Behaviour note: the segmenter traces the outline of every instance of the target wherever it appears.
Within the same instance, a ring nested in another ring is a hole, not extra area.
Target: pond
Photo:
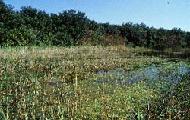
[[[181,81],[185,75],[190,75],[190,68],[187,64],[183,63],[180,63],[176,64],[171,64],[155,65],[154,64],[150,66],[144,68],[140,68],[134,71],[128,72],[121,68],[118,68],[114,70],[111,70],[107,71],[101,70],[97,72],[97,78],[95,81],[95,82],[100,84],[103,83],[113,84],[120,85],[128,85],[132,84],[145,80],[149,82],[153,82],[155,81],[162,80],[172,84],[176,84],[179,83],[180,79]]]

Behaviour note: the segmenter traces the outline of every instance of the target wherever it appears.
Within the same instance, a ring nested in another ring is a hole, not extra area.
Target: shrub
[[[64,32],[59,32],[55,35],[57,36],[54,38],[57,38],[53,40],[53,45],[60,46],[71,46],[75,44],[73,39],[68,33]]]
[[[8,46],[21,46],[28,45],[32,45],[36,39],[36,33],[33,29],[25,27],[26,26],[22,26],[18,28],[16,28],[11,30],[6,33],[6,39],[7,40],[3,41],[3,45]]]

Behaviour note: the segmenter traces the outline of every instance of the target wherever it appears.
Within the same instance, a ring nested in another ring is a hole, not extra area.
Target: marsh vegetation
[[[69,119],[149,119],[185,119],[189,118],[190,111],[189,100],[189,64],[188,59],[178,59],[178,61],[171,61],[170,58],[163,58],[152,56],[143,56],[143,52],[152,51],[142,48],[129,48],[122,46],[117,46],[104,47],[98,46],[94,47],[90,46],[84,46],[82,47],[72,47],[68,48],[60,47],[16,47],[4,48],[0,50],[1,57],[0,58],[0,110],[0,116],[5,119],[11,120],[16,119],[30,120],[31,119],[52,119],[56,120]]]

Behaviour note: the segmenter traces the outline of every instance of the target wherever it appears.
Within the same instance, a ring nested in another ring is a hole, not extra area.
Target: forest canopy
[[[190,48],[190,32],[183,31],[179,28],[173,28],[172,30],[168,30],[163,28],[155,29],[157,28],[147,26],[143,23],[139,24],[135,24],[130,22],[123,23],[122,25],[112,25],[108,23],[98,23],[94,20],[90,20],[83,12],[74,10],[65,10],[57,14],[49,14],[44,11],[33,8],[29,6],[22,7],[20,11],[16,11],[9,5],[5,4],[3,0],[0,0],[0,46],[31,46],[35,45],[39,46],[41,45],[56,46],[65,46],[88,45],[101,45],[105,46],[110,45],[121,45],[140,46],[149,48],[162,50],[166,48],[176,49],[177,48]]]

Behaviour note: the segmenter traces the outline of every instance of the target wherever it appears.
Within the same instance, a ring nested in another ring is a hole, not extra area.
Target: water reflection
[[[184,63],[179,63],[181,64],[170,66],[172,67],[167,68],[167,65],[160,66],[152,65],[148,67],[143,68],[130,72],[127,73],[124,69],[120,68],[113,70],[108,71],[104,71],[102,70],[97,72],[97,77],[98,75],[96,82],[99,83],[120,84],[118,85],[127,85],[139,82],[140,81],[145,80],[149,82],[153,82],[157,80],[162,80],[168,82],[172,84],[176,84],[186,75],[190,74],[190,67]]]

